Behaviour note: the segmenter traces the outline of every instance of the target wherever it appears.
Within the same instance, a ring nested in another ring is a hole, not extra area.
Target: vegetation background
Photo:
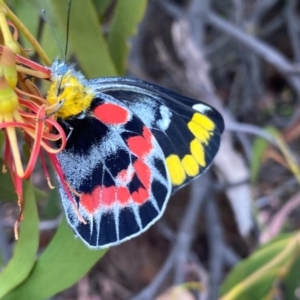
[[[6,174],[0,174],[0,299],[73,299],[108,300],[131,299],[137,300],[202,299],[300,299],[299,281],[300,277],[300,238],[299,234],[300,180],[299,157],[300,113],[299,99],[300,91],[300,6],[298,0],[201,0],[85,0],[72,0],[69,47],[67,61],[75,62],[88,78],[116,75],[124,75],[146,79],[186,95],[209,103],[221,112],[226,122],[226,131],[222,139],[222,146],[212,168],[198,180],[181,190],[172,198],[162,219],[143,235],[107,251],[91,251],[75,238],[62,217],[57,191],[49,191],[39,168],[25,188],[25,210],[18,243],[13,240],[13,224],[19,214],[13,187]],[[51,58],[62,57],[66,38],[67,1],[57,0],[11,0],[6,2],[36,37]],[[25,39],[21,36],[24,47],[30,48]],[[56,33],[57,43],[50,28]],[[45,17],[40,13],[45,8]]]

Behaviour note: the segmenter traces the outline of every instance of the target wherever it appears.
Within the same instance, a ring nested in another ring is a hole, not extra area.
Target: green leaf
[[[81,68],[85,74],[89,77],[112,76],[117,74],[110,56],[107,45],[101,30],[101,24],[99,24],[97,15],[92,0],[73,0],[71,9],[70,20],[69,40]],[[57,16],[60,20],[61,24],[66,28],[67,16],[67,5],[68,1],[62,1],[52,0],[51,2],[55,10]]]
[[[287,235],[282,235],[271,242],[258,249],[254,254],[237,265],[228,275],[221,288],[222,299],[241,299],[245,300],[258,299],[262,299],[268,295],[273,287],[274,282],[279,276],[281,268],[285,269],[286,264],[298,251],[297,247],[298,242],[298,238],[297,234],[289,234]],[[272,261],[272,266],[268,264]],[[244,285],[247,280],[248,285]],[[253,275],[253,274],[255,274],[255,281]],[[234,289],[235,293],[232,292]]]
[[[108,7],[112,1],[113,0],[94,0],[93,3],[94,1],[94,6],[95,6],[100,18],[101,19],[105,13]]]
[[[287,275],[284,279],[283,281],[283,285],[285,293],[285,295],[284,299],[288,300],[292,300],[295,299],[295,293],[300,284],[300,257],[299,254],[297,258],[295,261],[292,265]]]
[[[265,151],[269,145],[269,142],[264,139],[259,137],[260,138],[256,138],[253,144],[252,153],[251,166],[251,180],[254,185],[258,179],[259,172],[261,167],[261,163],[262,157]],[[276,137],[280,136],[280,132],[274,127],[272,126],[268,126],[264,128],[264,130],[276,138]]]
[[[17,201],[17,196],[15,192],[11,178],[9,171],[5,172],[7,173],[0,172],[0,184],[1,182],[0,189],[0,201],[4,200],[5,201]],[[1,158],[0,161],[1,167],[3,163],[3,161]]]
[[[97,261],[105,254],[106,250],[91,250],[80,240],[75,238],[73,233],[65,220],[63,220],[50,244],[49,245],[40,257],[30,275],[25,281],[4,299],[7,300],[24,299],[24,295],[26,295],[26,299],[42,300],[50,297],[71,286],[84,276]]]
[[[254,185],[257,182],[260,169],[261,169],[262,163],[262,158],[263,154],[267,148],[269,144],[266,140],[260,137],[259,137],[254,140],[252,151],[252,154],[250,170],[251,174],[251,181]]]
[[[6,173],[0,172],[0,184],[1,182],[0,189],[0,201],[17,201],[17,195],[16,195],[12,180],[11,179],[10,173],[7,171]],[[41,198],[45,198],[47,194],[43,191],[35,187],[33,187],[34,195],[37,200]],[[0,165],[2,166],[3,165],[3,161],[0,157]]]
[[[40,216],[44,219],[53,219],[57,217],[61,212],[61,202],[58,190],[58,188],[56,188],[49,191],[47,200],[45,202],[41,210],[40,211]]]
[[[0,271],[4,265],[4,261],[2,253],[0,251]]]
[[[123,75],[125,71],[127,57],[129,52],[128,41],[129,38],[136,33],[137,27],[143,16],[146,8],[147,0],[118,0],[113,18],[111,25],[110,31],[108,37],[108,43],[110,52],[115,65],[117,70],[119,74]]]
[[[45,2],[46,5],[47,19],[49,23],[44,24],[41,35],[40,42],[42,46],[45,50],[51,61],[57,58],[63,60],[65,59],[64,54],[64,49],[66,41],[66,32],[65,28],[57,19],[53,8],[51,5],[51,3],[43,0],[38,0],[41,2]],[[71,52],[69,50],[69,55]]]
[[[4,269],[0,274],[0,299],[9,292],[26,279],[33,267],[36,259],[36,255],[38,248],[39,231],[38,226],[39,221],[38,217],[36,204],[32,185],[26,182],[24,190],[24,207],[23,216],[24,220],[21,222],[20,229],[19,240],[16,242],[12,258]]]
[[[33,35],[33,36],[37,37],[39,26],[39,19],[38,15],[40,12],[34,2],[34,0],[25,1],[21,0],[16,0],[12,1],[11,5],[8,3],[13,10],[14,12],[26,27]],[[32,49],[32,45],[28,42],[26,38],[25,39],[23,35],[20,31],[20,36],[22,43],[23,47],[28,49]],[[30,11],[30,14],[27,12]]]

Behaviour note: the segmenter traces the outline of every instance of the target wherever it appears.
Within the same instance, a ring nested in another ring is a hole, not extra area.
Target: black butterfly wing
[[[135,115],[139,117],[146,127],[150,129],[158,142],[165,156],[165,160],[172,184],[172,192],[173,192],[201,174],[209,167],[219,148],[221,136],[224,129],[224,122],[222,117],[218,111],[212,107],[202,102],[192,99],[150,83],[140,80],[116,77],[102,78],[95,80],[91,80],[90,84],[96,88],[99,93],[103,93],[111,96],[117,99],[126,105]]]
[[[91,248],[103,248],[118,244],[140,234],[152,225],[163,213],[172,188],[162,149],[151,132],[145,125],[127,106],[110,96],[102,94],[92,100],[89,111],[60,122],[65,131],[71,130],[65,149],[57,155],[65,177],[66,186],[59,180],[61,196],[68,222],[77,234]],[[66,189],[71,193],[67,194]]]

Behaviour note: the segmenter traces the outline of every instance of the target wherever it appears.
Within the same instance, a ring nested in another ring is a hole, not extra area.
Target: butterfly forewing
[[[192,179],[204,172],[211,163],[219,148],[221,135],[224,129],[224,124],[222,116],[213,108],[208,105],[201,102],[184,96],[141,80],[113,77],[115,78],[105,78],[97,80],[98,86],[98,91],[110,95],[126,104],[127,107],[136,114],[153,133],[164,153],[166,163],[172,185],[172,192],[186,184]]]

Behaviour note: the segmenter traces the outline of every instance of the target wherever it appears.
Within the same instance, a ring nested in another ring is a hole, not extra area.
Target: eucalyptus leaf
[[[265,245],[259,249],[251,256],[238,264],[228,275],[221,288],[222,300],[229,299],[262,299],[268,296],[275,282],[279,275],[281,269],[285,268],[286,264],[297,252],[297,244],[295,238],[298,237],[294,234],[280,236],[275,240]],[[294,246],[289,248],[289,252],[285,253],[285,256],[282,256],[284,250],[285,251],[288,244]],[[273,266],[268,267],[271,261]],[[249,284],[245,285],[246,280]],[[255,274],[255,281],[253,275],[253,274]],[[249,279],[251,275],[253,279]]]
[[[36,5],[35,4],[34,0],[29,0],[25,1],[19,0],[15,0],[10,3],[7,4],[12,8],[14,12],[26,27],[32,34],[33,36],[37,37],[40,24],[38,14],[39,16],[40,11]],[[20,31],[20,38],[25,49],[32,49],[31,45],[23,35]],[[30,11],[30,14],[27,12]],[[35,15],[35,17],[32,16]]]
[[[299,287],[300,283],[300,256],[298,255],[291,267],[291,268],[284,279],[283,278],[283,283],[285,294],[285,299],[287,300],[291,300],[295,299],[295,295],[296,291]]]
[[[0,181],[1,185],[0,192],[0,201],[17,201],[17,195],[16,195],[12,180],[9,172],[8,171],[4,173],[2,172],[0,172]],[[1,158],[0,161],[1,166],[3,162]]]
[[[143,16],[146,8],[147,0],[118,0],[108,37],[108,43],[110,52],[118,73],[122,75],[125,73],[126,62],[129,51],[129,38],[136,33],[137,27]]]
[[[262,158],[263,154],[269,145],[269,143],[264,139],[259,137],[254,140],[254,141],[252,149],[252,155],[250,168],[251,174],[251,181],[254,185],[257,182],[259,174],[262,164]]]
[[[4,299],[7,300],[24,299],[24,295],[26,295],[26,299],[42,300],[48,298],[69,287],[82,278],[99,259],[105,254],[106,250],[91,250],[80,240],[75,238],[74,234],[65,220],[63,220],[50,244],[38,259],[36,264],[29,277],[19,286]]]
[[[87,76],[91,78],[105,76],[112,76],[117,74],[109,53],[108,48],[101,29],[101,24],[99,23],[95,8],[92,0],[88,0],[84,1],[80,0],[73,0],[71,9],[70,20],[69,41],[70,43],[82,70]],[[61,24],[66,24],[67,20],[67,7],[68,1],[64,1],[50,0],[55,10],[57,18],[60,20]]]
[[[96,9],[99,15],[100,19],[102,18],[106,11],[108,7],[112,2],[112,0],[95,0],[93,1]]]

